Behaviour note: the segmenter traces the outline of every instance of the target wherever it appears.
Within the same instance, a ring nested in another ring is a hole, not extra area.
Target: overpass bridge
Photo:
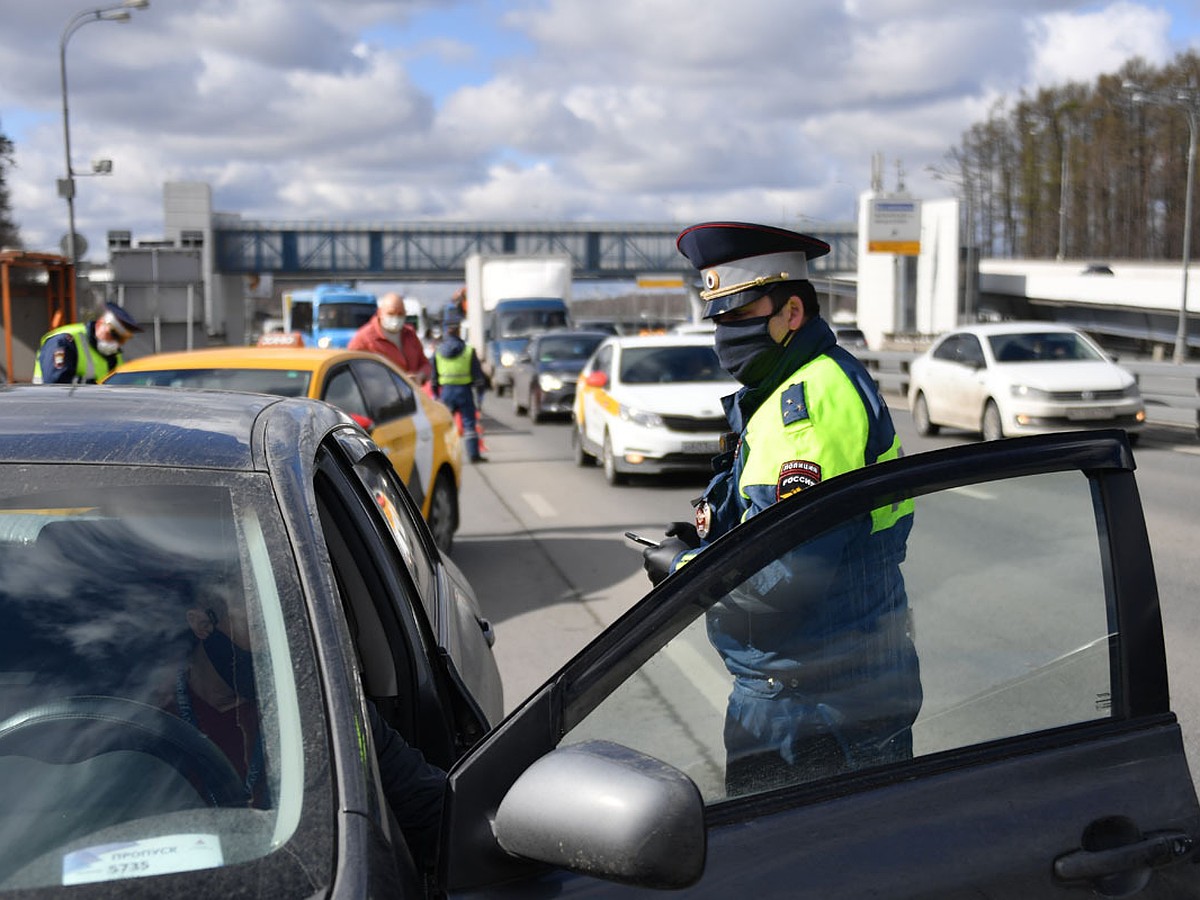
[[[538,222],[449,223],[445,222],[373,223],[246,221],[235,215],[216,213],[212,220],[215,273],[223,275],[271,275],[275,278],[352,281],[360,278],[427,281],[462,281],[465,258],[472,254],[567,254],[574,262],[577,280],[631,280],[648,273],[675,273],[694,277],[695,271],[674,245],[681,226],[673,224]],[[813,263],[813,273],[853,272],[857,266],[857,226],[851,223],[807,231],[831,245],[831,253]]]

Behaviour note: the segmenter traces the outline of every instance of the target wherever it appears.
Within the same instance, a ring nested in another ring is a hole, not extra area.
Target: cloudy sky
[[[762,221],[797,228],[851,219],[857,193],[869,187],[873,156],[884,159],[885,189],[895,189],[901,167],[906,187],[919,197],[945,196],[949,190],[926,174],[997,99],[1114,71],[1134,55],[1161,66],[1186,49],[1200,49],[1200,5],[1193,0],[1096,3],[1038,0],[949,3],[942,0],[154,0],[124,23],[87,20],[70,34],[66,55],[73,168],[89,173],[94,159],[112,159],[112,176],[78,178],[76,225],[101,261],[108,229],[129,229],[137,240],[162,237],[162,184],[172,179],[210,182],[216,209],[258,219],[327,221],[532,220],[692,222],[721,218]],[[98,8],[75,0],[5,0],[0,40],[0,130],[16,144],[15,169],[9,173],[14,215],[28,249],[57,250],[68,212],[54,185],[65,173],[59,42],[76,15]]]

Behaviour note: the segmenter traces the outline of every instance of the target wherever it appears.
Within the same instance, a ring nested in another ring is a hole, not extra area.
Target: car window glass
[[[360,459],[353,467],[354,472],[379,509],[406,566],[413,578],[421,603],[431,621],[437,621],[433,600],[436,589],[434,564],[420,538],[420,526],[416,520],[419,514],[395,479],[394,469],[381,454],[371,454]]]
[[[696,781],[710,804],[727,798],[728,745],[753,766],[732,793],[760,792],[875,765],[898,764],[907,754],[896,751],[895,736],[911,741],[911,754],[919,757],[1121,714],[1113,709],[1113,634],[1091,488],[1085,475],[1069,472],[1031,476],[930,494],[917,499],[898,580],[873,562],[866,544],[872,526],[862,517],[833,527],[811,540],[777,549],[772,561],[756,571],[730,576],[731,587],[701,616],[648,660],[565,735],[564,744],[600,737],[639,750],[678,767]],[[890,578],[886,591],[907,593],[908,616],[871,595],[881,578]],[[902,730],[919,706],[909,739]]]
[[[410,415],[416,411],[418,403],[413,387],[406,379],[389,369],[384,369],[391,381],[399,397],[399,407],[402,411],[399,415]]]
[[[998,362],[1045,362],[1091,360],[1100,360],[1104,357],[1079,336],[1068,332],[1021,332],[989,336],[991,349]]]
[[[181,387],[203,389],[233,390],[269,394],[288,397],[307,396],[312,373],[305,370],[212,368],[208,369],[184,369],[145,371],[131,371],[119,370],[105,380],[108,384]]]
[[[959,361],[965,364],[975,366],[985,366],[985,359],[979,339],[975,335],[969,334],[960,335],[958,351]]]
[[[290,571],[277,553],[283,531],[269,487],[231,476],[202,486],[167,471],[142,471],[107,483],[101,469],[70,475],[59,466],[25,472],[23,492],[4,491],[0,505],[0,720],[0,885],[6,887],[97,882],[245,863],[278,851],[299,828],[306,795],[305,742],[295,672],[302,664],[288,635],[299,601],[294,577],[283,590],[279,574]],[[108,854],[121,846],[142,852],[118,861]],[[155,856],[175,857],[177,869]]]
[[[415,409],[415,399],[410,389],[403,395],[388,369],[382,364],[366,360],[355,360],[351,365],[353,370],[359,381],[371,412],[370,417],[380,423],[390,421],[405,415],[410,415]]]
[[[630,384],[652,384],[663,383],[731,381],[731,376],[721,367],[714,347],[709,345],[626,347],[621,356],[620,381]]]
[[[601,348],[597,353],[593,367],[593,371],[600,372],[611,378],[613,351],[612,344]]]
[[[325,302],[320,304],[318,313],[319,327],[326,328],[358,329],[367,323],[376,312],[377,304],[370,302]]]
[[[369,406],[356,380],[348,367],[340,367],[327,378],[322,398],[347,413],[373,419]]]
[[[536,343],[535,348],[531,351],[537,360],[544,363],[574,360],[584,360],[592,353],[602,338],[599,336],[593,337],[564,336],[543,337]]]
[[[942,360],[953,361],[957,361],[958,357],[958,350],[960,343],[960,337],[952,334],[935,347],[932,354],[933,358]]]

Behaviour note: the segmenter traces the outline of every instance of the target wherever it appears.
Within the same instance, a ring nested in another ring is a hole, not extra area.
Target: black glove
[[[689,547],[684,541],[674,537],[667,537],[661,543],[644,549],[642,554],[644,567],[653,585],[657,585],[671,573],[675,558],[681,553],[693,548]]]
[[[677,521],[671,523],[664,533],[668,536],[677,537],[685,543],[691,549],[698,549],[701,545],[701,540],[694,522]]]

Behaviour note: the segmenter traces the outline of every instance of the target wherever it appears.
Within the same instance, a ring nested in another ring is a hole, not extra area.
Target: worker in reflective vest
[[[52,330],[43,336],[34,369],[32,381],[36,384],[96,383],[101,381],[123,361],[121,349],[133,333],[143,331],[132,315],[116,304],[106,302],[103,314],[93,321],[68,324]]]
[[[911,729],[922,700],[918,661],[910,632],[907,596],[901,571],[914,507],[909,500],[857,517],[784,554],[708,611],[708,636],[733,677],[725,723],[726,789],[734,795],[909,757],[912,751]],[[683,231],[677,245],[703,275],[704,317],[716,321],[715,346],[722,365],[744,386],[724,401],[735,445],[714,461],[715,475],[694,506],[694,523],[675,523],[662,543],[644,550],[645,569],[656,584],[718,537],[764,509],[828,478],[902,454],[889,412],[868,372],[837,340],[820,313],[816,290],[807,278],[807,261],[830,250],[825,242],[781,229],[740,223],[706,223]]]
[[[477,409],[475,401],[476,390],[482,390],[487,383],[481,364],[472,347],[461,339],[462,315],[453,307],[447,306],[443,316],[443,339],[435,351],[432,372],[432,385],[434,396],[441,400],[453,413],[457,413],[461,421],[468,460],[473,463],[486,462],[480,451],[476,421]]]

